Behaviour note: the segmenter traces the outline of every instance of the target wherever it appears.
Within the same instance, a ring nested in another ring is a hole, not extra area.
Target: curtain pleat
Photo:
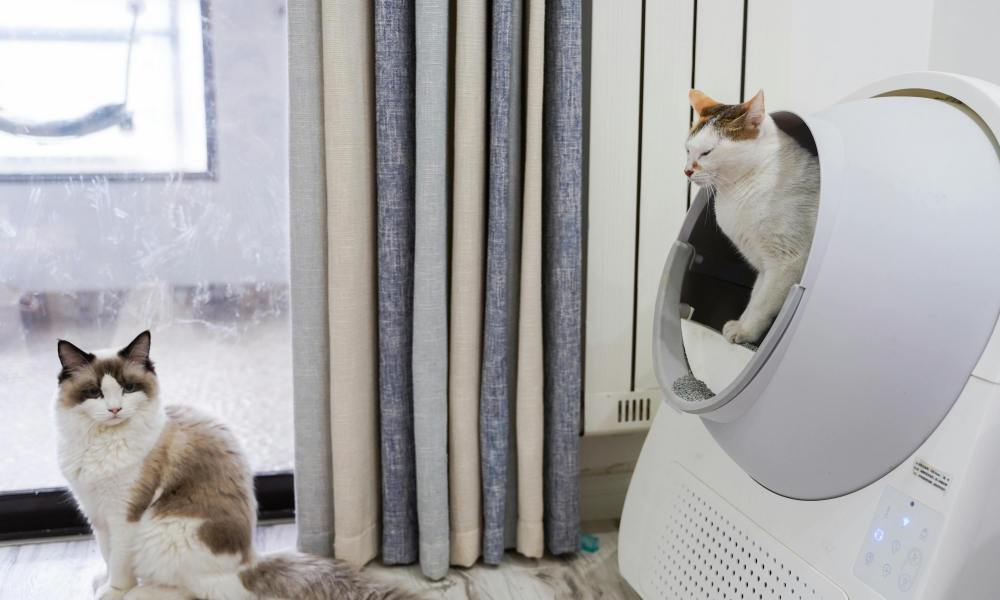
[[[367,0],[323,0],[323,16],[326,159],[328,225],[331,437],[332,441],[335,530],[335,556],[353,564],[362,566],[377,554],[379,499],[377,415],[377,375],[375,214],[372,9]]]
[[[525,120],[524,181],[521,244],[521,266],[516,405],[518,504],[517,549],[527,557],[541,557],[544,551],[543,494],[544,374],[542,292],[542,130],[545,16],[545,0],[528,0],[526,77],[527,81]]]
[[[425,0],[418,5],[416,15],[416,184],[413,349],[413,393],[418,525],[420,538],[420,566],[427,578],[438,579],[446,576],[450,560],[449,541],[447,435],[448,335],[447,308],[448,260],[447,150],[448,116],[448,0]]]
[[[546,544],[550,552],[557,554],[575,552],[579,547],[580,519],[578,447],[579,443],[582,361],[581,301],[583,276],[582,263],[582,71],[580,0],[550,0],[546,10],[543,159],[544,163],[543,254],[544,349],[545,359],[545,514]]]
[[[479,427],[480,378],[481,374],[486,201],[487,69],[487,31],[488,17],[486,0],[457,0],[455,5],[454,158],[452,221],[449,386],[449,467],[450,485],[451,563],[469,567],[479,558],[481,547],[481,525]]]
[[[511,417],[514,407],[516,387],[517,311],[519,296],[521,179],[520,68],[520,28],[521,6],[519,0],[496,0],[493,5],[490,104],[490,147],[485,310],[480,426],[483,498],[483,559],[490,564],[499,564],[505,549],[516,543],[516,500],[515,424]]]
[[[508,351],[510,358],[507,367],[507,381],[509,414],[507,468],[508,478],[505,507],[504,548],[516,548],[518,515],[517,444],[516,418],[517,357],[519,325],[521,225],[523,186],[522,45],[523,31],[523,0],[513,0],[512,5],[510,46],[511,54],[510,58],[508,140],[508,179],[506,183],[509,204],[508,239],[507,311]]]
[[[387,564],[406,564],[416,561],[418,552],[412,380],[414,231],[414,82],[415,72],[413,4],[407,0],[376,0],[375,5],[375,97],[377,145],[378,221],[379,390],[381,426],[382,494],[382,561]]]
[[[289,152],[291,283],[295,448],[295,495],[298,548],[304,552],[327,556],[333,552],[334,517],[330,427],[327,290],[327,249],[325,167],[323,140],[323,94],[321,14],[320,0],[290,0],[288,7],[289,51],[289,125],[290,143]]]

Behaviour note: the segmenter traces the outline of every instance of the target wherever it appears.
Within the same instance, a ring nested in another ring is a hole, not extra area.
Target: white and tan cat
[[[684,172],[693,183],[713,191],[716,218],[720,227],[757,273],[749,303],[739,319],[725,323],[722,334],[731,343],[757,342],[776,317],[792,285],[800,281],[813,237],[818,210],[820,175],[817,157],[779,128],[765,111],[763,91],[744,103],[732,105],[722,104],[693,89],[688,97],[698,118],[687,139],[687,162]]]
[[[108,571],[94,582],[97,600],[189,599],[216,600],[270,599],[307,600],[410,598],[405,594],[374,585],[340,562],[294,553],[258,556],[252,545],[256,514],[252,472],[238,443],[225,426],[190,407],[161,405],[156,372],[149,356],[151,336],[147,330],[117,353],[91,354],[61,339],[57,345],[61,365],[56,411],[59,463],[79,506],[91,524]]]

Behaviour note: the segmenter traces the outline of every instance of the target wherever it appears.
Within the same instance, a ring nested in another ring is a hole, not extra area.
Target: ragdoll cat
[[[732,343],[757,342],[776,317],[791,287],[801,279],[813,236],[818,209],[820,173],[817,157],[779,128],[765,111],[762,91],[743,104],[727,105],[719,103],[697,90],[692,90],[688,98],[698,118],[686,142],[687,160],[684,172],[693,183],[713,190],[716,218],[719,226],[757,273],[749,302],[739,319],[725,323],[722,333]]]
[[[59,464],[79,505],[90,522],[108,571],[94,582],[97,600],[187,599],[218,600],[255,599],[321,600],[411,598],[407,594],[377,587],[340,562],[294,553],[258,556],[252,545],[256,516],[252,471],[235,438],[225,426],[190,407],[161,405],[156,373],[150,358],[150,333],[146,330],[119,352],[94,355],[60,339],[57,350],[61,365],[56,411]]]

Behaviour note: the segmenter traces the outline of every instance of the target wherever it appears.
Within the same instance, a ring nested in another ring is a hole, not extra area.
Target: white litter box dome
[[[741,313],[755,277],[718,230],[707,194],[699,194],[671,251],[661,281],[654,325],[654,365],[667,402],[681,411],[698,414],[721,447],[754,479],[777,494],[800,499],[825,499],[848,494],[882,477],[913,453],[945,417],[984,354],[1000,310],[1000,86],[953,74],[929,72],[898,76],[863,89],[843,103],[806,118],[779,112],[775,121],[818,155],[821,173],[820,208],[815,237],[802,282],[793,289],[775,323],[756,350],[728,345],[718,333],[722,323]]]

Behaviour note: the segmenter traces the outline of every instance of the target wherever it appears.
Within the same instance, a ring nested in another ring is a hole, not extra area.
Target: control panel
[[[942,515],[893,488],[889,486],[882,495],[854,566],[854,574],[888,600],[907,600],[913,597],[914,590],[938,537],[943,520]]]

